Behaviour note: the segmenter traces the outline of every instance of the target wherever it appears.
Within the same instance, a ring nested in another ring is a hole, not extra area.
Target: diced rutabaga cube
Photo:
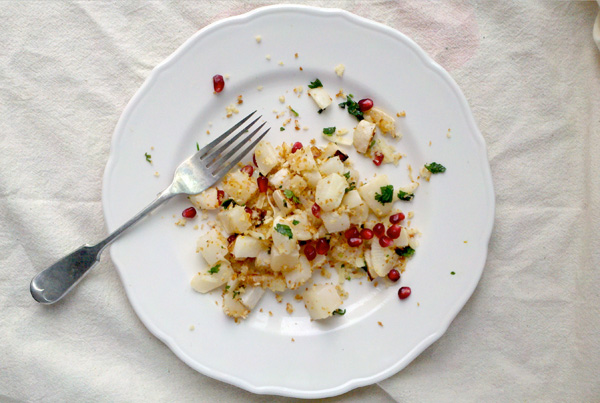
[[[326,176],[332,174],[332,173],[343,174],[344,169],[344,165],[342,161],[338,158],[330,158],[325,161],[320,165],[319,170],[322,174]]]
[[[255,266],[259,268],[269,268],[270,266],[271,258],[270,253],[266,250],[262,250],[257,256],[255,262]]]
[[[368,276],[369,274],[370,279],[373,279],[377,277],[377,273],[374,271],[373,264],[371,256],[371,252],[370,250],[366,250],[364,254],[364,259],[367,266]]]
[[[337,292],[334,284],[327,284],[311,285],[302,295],[307,309],[311,318],[317,320],[326,318],[332,315],[334,311],[340,307],[343,301]]]
[[[244,172],[235,169],[234,171],[227,174],[223,180],[223,189],[237,204],[245,204],[258,190],[256,179],[254,179]]]
[[[314,188],[317,186],[318,181],[322,179],[322,178],[321,174],[316,170],[312,170],[314,171],[307,171],[303,172],[303,176],[307,181],[309,185],[310,186]]]
[[[352,138],[348,136],[332,136],[333,138],[333,142],[340,145],[349,146],[353,144],[353,138]]]
[[[384,134],[390,134],[394,137],[396,137],[395,128],[395,122],[393,118],[389,115],[377,107],[373,107],[368,111],[364,113],[365,119],[371,122],[376,124]]]
[[[377,242],[371,242],[371,260],[373,265],[373,269],[378,276],[382,277],[387,276],[388,272],[393,268],[395,261],[396,254],[393,248],[389,247],[383,247]]]
[[[373,213],[379,217],[387,215],[391,211],[394,201],[383,204],[376,200],[375,197],[376,193],[382,194],[381,188],[390,185],[387,175],[381,174],[370,179],[365,185],[361,186],[358,190],[363,200],[373,212]]]
[[[198,208],[204,210],[212,210],[216,209],[220,206],[217,195],[218,191],[215,187],[212,187],[199,194],[190,196],[190,201]]]
[[[293,176],[289,181],[287,189],[294,191],[293,192],[299,196],[308,185],[306,181],[304,180],[302,176],[297,175],[293,175]]]
[[[344,213],[341,214],[335,211],[330,212],[322,212],[321,215],[324,225],[329,233],[334,233],[346,230],[350,227],[350,222],[348,214]]]
[[[343,151],[336,144],[332,143],[328,143],[323,149],[321,154],[320,159],[323,160],[327,159],[332,156],[335,155],[336,151]]]
[[[231,278],[233,271],[229,262],[225,260],[217,262],[213,267],[219,271],[212,273],[206,269],[194,275],[191,281],[191,285],[194,290],[201,293],[206,293],[226,283]]]
[[[286,187],[287,189],[288,182],[291,178],[291,174],[287,168],[282,168],[268,177],[269,181],[271,185],[277,189],[281,188],[282,187]]]
[[[259,253],[267,249],[267,248],[263,241],[254,238],[250,236],[241,235],[236,237],[232,253],[236,259],[252,258],[256,258]]]
[[[366,152],[373,137],[375,133],[375,124],[369,122],[365,120],[361,120],[358,124],[354,130],[353,138],[353,142],[354,146],[359,153],[364,153]]]
[[[252,224],[250,217],[245,211],[244,207],[240,206],[233,206],[235,207],[230,207],[226,210],[221,211],[217,214],[217,218],[221,223],[226,231],[230,234],[238,233],[242,233],[250,228]]]
[[[277,272],[285,272],[293,270],[298,266],[300,257],[299,252],[299,248],[297,248],[289,254],[284,254],[279,252],[276,248],[272,248],[271,252],[270,267],[272,271]]]
[[[299,241],[304,241],[312,239],[313,235],[311,229],[312,227],[310,223],[308,218],[307,213],[301,210],[296,210],[293,214],[287,217],[287,221],[292,223],[294,237]],[[296,222],[296,224],[293,223]]]
[[[300,173],[304,171],[310,171],[316,169],[316,164],[314,158],[310,149],[310,147],[306,146],[289,155],[290,167],[293,170],[297,173]]]
[[[327,92],[323,87],[313,88],[308,90],[308,94],[314,101],[320,109],[325,109],[332,103],[332,99]]]
[[[265,293],[265,289],[260,287],[246,286],[244,291],[241,295],[240,299],[242,304],[249,309],[253,309],[260,300]]]
[[[284,274],[287,286],[290,289],[295,289],[302,285],[311,277],[312,273],[312,267],[310,263],[305,256],[300,256],[299,261],[296,270],[284,272]]]
[[[214,265],[223,259],[228,254],[227,241],[219,231],[213,228],[203,235],[198,238],[196,251],[199,252],[210,266]]]
[[[338,207],[339,207],[345,193],[345,190],[348,184],[344,177],[340,176],[339,174],[333,173],[320,180],[317,185],[315,195],[315,200],[322,210],[326,211],[330,211]]]
[[[400,236],[394,240],[394,246],[399,248],[403,248],[409,245],[409,237],[407,229],[403,226],[400,233]]]
[[[285,216],[293,209],[293,205],[292,202],[287,199],[284,194],[282,190],[276,190],[273,194],[273,199],[277,208],[280,210],[280,214],[281,216]]]
[[[401,187],[398,188],[398,191],[402,191],[408,194],[414,194],[419,185],[419,183],[417,182],[411,182],[409,185]],[[396,198],[399,192],[395,192],[395,196]]]
[[[397,165],[399,160],[402,158],[402,154],[396,152],[395,148],[387,143],[383,138],[377,138],[375,144],[371,147],[370,151],[371,155],[378,153],[382,154],[384,156],[383,163],[392,163]]]
[[[273,245],[272,251],[275,250],[282,254],[289,254],[299,249],[298,248],[297,238],[294,235],[294,229],[292,223],[288,220],[281,217],[276,217],[273,223],[273,231],[272,235]],[[289,229],[292,233],[292,239],[288,236],[277,231],[277,227],[281,227],[286,230]]]
[[[368,218],[369,210],[368,206],[363,203],[358,206],[351,209],[350,212],[350,220],[351,224],[359,225],[364,223],[367,218]]]
[[[246,318],[250,311],[247,307],[243,305],[240,299],[239,295],[234,299],[232,289],[230,292],[226,292],[223,296],[223,310],[228,316],[236,318]]]
[[[409,239],[408,245],[413,249],[417,249],[419,245],[419,243],[417,239],[413,236],[412,235]]]
[[[277,152],[273,146],[268,142],[263,140],[257,144],[254,152],[259,171],[261,174],[266,176],[273,168],[279,164],[279,156]]]
[[[431,172],[424,166],[419,171],[421,178],[425,179],[426,181],[430,181],[431,176]]]
[[[350,209],[351,209],[363,204],[363,201],[358,191],[357,190],[353,190],[346,193],[341,203]]]

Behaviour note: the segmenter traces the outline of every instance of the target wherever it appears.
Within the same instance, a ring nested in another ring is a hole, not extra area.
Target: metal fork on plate
[[[61,259],[34,277],[31,282],[30,289],[32,296],[38,303],[51,304],[58,301],[68,293],[99,260],[102,252],[108,245],[130,227],[166,201],[179,194],[198,194],[215,184],[258,144],[270,129],[266,129],[251,143],[244,147],[263,127],[266,122],[262,124],[246,137],[241,139],[242,135],[247,132],[259,120],[260,116],[247,125],[236,134],[233,133],[248,120],[257,111],[254,111],[213,141],[208,144],[178,166],[175,172],[173,181],[166,189],[158,194],[157,198],[139,213],[97,244],[93,245],[86,244]]]

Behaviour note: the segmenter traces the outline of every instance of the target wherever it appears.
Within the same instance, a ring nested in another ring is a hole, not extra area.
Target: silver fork
[[[254,111],[213,141],[208,144],[178,166],[175,172],[171,185],[158,194],[157,198],[139,213],[97,244],[93,245],[86,244],[61,259],[34,277],[31,282],[30,289],[33,298],[39,303],[50,304],[57,302],[69,292],[99,260],[103,250],[126,230],[166,201],[179,194],[198,194],[215,184],[258,144],[271,128],[267,129],[246,147],[242,148],[249,141],[262,129],[266,122],[262,124],[246,137],[237,142],[261,117],[255,119],[236,134],[231,135],[257,111]]]

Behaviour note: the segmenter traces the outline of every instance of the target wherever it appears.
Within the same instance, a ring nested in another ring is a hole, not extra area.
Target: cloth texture
[[[392,27],[410,36],[455,79],[465,95],[487,144],[496,195],[496,217],[485,270],[476,291],[443,337],[399,373],[379,383],[328,400],[342,402],[600,401],[600,180],[600,54],[591,34],[598,10],[596,1],[320,1],[300,4],[341,8]],[[68,298],[53,306],[38,305],[27,290],[32,276],[77,246],[106,237],[101,204],[102,179],[114,127],[125,106],[155,66],[204,25],[275,2],[207,1],[173,2],[1,1],[0,11],[0,400],[37,402],[86,401],[137,402],[290,401],[286,398],[255,395],[193,371],[143,326],[131,308],[108,253]]]

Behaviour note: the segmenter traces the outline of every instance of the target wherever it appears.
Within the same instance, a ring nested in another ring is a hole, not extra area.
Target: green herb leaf
[[[198,142],[196,142],[196,147],[198,152],[200,149]]]
[[[226,285],[225,288],[226,291],[230,289],[230,285]]]
[[[414,194],[412,193],[405,192],[401,190],[399,190],[398,193],[398,198],[401,200],[406,201],[410,201],[414,198]]]
[[[297,196],[295,196],[294,192],[290,190],[284,190],[284,192],[283,192],[286,197],[291,200],[295,203],[300,203],[300,201]]]
[[[323,129],[323,134],[327,135],[328,136],[332,136],[334,133],[336,129],[336,127],[328,127]]]
[[[350,172],[347,172],[342,175],[348,180],[350,177]]]
[[[223,201],[221,205],[225,210],[227,210],[231,204],[236,205],[235,201],[232,199],[228,199],[224,201]]]
[[[350,278],[352,277],[348,276],[347,275],[346,280],[350,281],[352,279]]]
[[[349,187],[345,189],[345,193],[347,193],[351,191],[356,189],[356,185],[355,182],[352,182]]]
[[[219,263],[214,266],[208,271],[211,275],[214,274],[218,273],[220,269],[221,263]]]
[[[300,223],[298,220],[293,220],[292,223],[294,225],[296,225]]]
[[[334,311],[333,310],[333,315],[337,315],[335,314],[342,316],[346,313],[346,309],[338,309]]]
[[[403,248],[397,248],[395,249],[395,253],[400,256],[406,257],[410,257],[414,255],[415,251],[412,247],[408,246],[407,246]]]
[[[308,87],[312,89],[320,87],[324,87],[323,86],[321,82],[317,77],[315,80],[308,85]]]
[[[320,114],[326,109],[319,109],[318,112],[318,114]]]
[[[150,154],[146,153],[145,154],[145,158],[147,162],[152,163],[151,156]]]
[[[291,112],[297,117],[300,115],[290,106],[288,106]]]
[[[376,193],[375,196],[375,200],[381,203],[381,204],[385,204],[393,201],[393,185],[388,185],[386,186],[380,187],[381,193]]]
[[[438,163],[434,162],[433,162],[429,164],[425,164],[425,168],[431,172],[433,174],[442,173],[446,171],[446,168],[442,165]]]
[[[339,106],[343,109],[347,108],[348,113],[356,117],[358,121],[360,121],[364,119],[364,115],[363,114],[360,110],[358,103],[353,100],[353,96],[352,94],[348,94],[346,98],[346,101],[339,104]]]
[[[374,138],[370,143],[368,147],[368,149],[372,148],[376,143],[376,141]]]
[[[457,274],[453,271],[452,270],[450,274],[453,275]]]
[[[237,298],[235,297],[240,294],[240,291],[233,291],[233,298]]]
[[[291,229],[289,226],[281,224],[277,224],[275,228],[276,231],[281,234],[288,237],[290,239],[294,238],[293,237],[293,234]]]
[[[284,131],[286,129],[284,127],[280,127],[280,131]]]

